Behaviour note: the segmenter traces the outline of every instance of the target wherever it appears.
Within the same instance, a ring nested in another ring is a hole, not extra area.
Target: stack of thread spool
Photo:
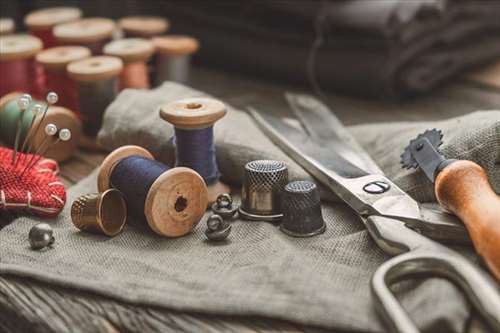
[[[91,53],[88,48],[81,46],[62,46],[47,49],[37,54],[36,59],[37,63],[41,64],[44,70],[45,76],[45,89],[48,91],[56,91],[60,94],[59,104],[78,113],[79,111],[77,88],[76,83],[68,77],[66,70],[67,65],[71,62],[81,60],[90,57]]]
[[[202,217],[207,207],[207,190],[203,179],[192,169],[180,167],[171,168],[154,160],[153,156],[146,150],[137,146],[125,146],[119,148],[110,154],[104,161],[101,166],[98,177],[98,188],[101,193],[111,188],[121,191],[128,205],[129,214],[142,221],[146,221],[150,228],[158,234],[163,236],[174,237],[182,236],[188,233],[195,227]]]
[[[86,149],[101,149],[96,143],[95,138],[101,128],[103,115],[106,108],[116,97],[118,85],[118,78],[123,68],[123,62],[118,58],[110,56],[96,56],[70,63],[67,67],[68,76],[74,81],[77,87],[78,103],[78,109],[82,118],[83,126],[83,134],[79,144]]]
[[[56,40],[53,33],[53,29],[56,25],[77,20],[83,15],[80,9],[73,7],[52,7],[31,12],[25,17],[24,22],[31,34],[36,36],[42,40],[45,48],[53,47],[56,46]]]
[[[189,82],[189,75],[191,56],[199,49],[199,43],[196,39],[187,36],[173,35],[166,36],[156,37],[152,39],[155,47],[156,55],[156,68],[154,81],[156,86],[160,85],[165,81],[173,81],[183,83]]]
[[[14,91],[23,91],[40,98],[42,94],[44,81],[43,80],[43,75],[36,65],[34,59],[35,55],[42,49],[42,41],[38,38],[33,36],[16,34],[14,35],[2,36],[0,39],[0,97]]]
[[[0,35],[6,35],[13,34],[15,31],[15,23],[13,19],[4,17],[0,17]]]
[[[147,63],[155,51],[153,45],[150,40],[139,38],[126,38],[119,40],[113,41],[105,45],[104,50],[104,54],[120,58],[124,64],[124,68],[119,77],[120,87],[119,91],[127,88],[146,89],[150,88],[148,68]]]
[[[60,24],[54,27],[53,33],[59,45],[77,45],[84,46],[90,49],[93,55],[100,55],[105,44],[109,42],[112,38],[115,30],[115,24],[112,19],[102,18],[86,18],[71,22]]]
[[[157,36],[159,36],[166,33],[169,27],[169,21],[164,18],[160,17],[150,16],[130,16],[122,18],[118,22],[118,27],[122,30],[125,37],[130,38],[136,37],[139,38],[144,38],[148,39]]]
[[[43,156],[59,161],[64,161],[68,159],[75,150],[80,136],[81,126],[80,122],[73,112],[65,108],[53,105],[57,100],[57,95],[49,94],[47,103],[37,100],[31,100],[24,111],[21,109],[18,102],[21,93],[11,93],[4,96],[0,99],[0,139],[7,144],[14,147],[16,151],[32,153],[39,152],[43,152]],[[64,129],[70,133],[70,138],[63,138],[63,140],[52,140],[48,138],[44,130],[52,124],[57,126],[57,131],[51,135],[59,135],[59,130]]]
[[[208,187],[208,200],[210,204],[216,201],[218,196],[225,193],[229,193],[230,188],[219,180],[220,176],[216,159],[213,127],[216,122],[226,115],[227,111],[225,105],[221,102],[217,100],[206,98],[190,98],[173,102],[161,107],[160,112],[160,117],[174,126],[175,132],[173,140],[176,148],[176,166],[188,167],[198,172],[203,178]]]

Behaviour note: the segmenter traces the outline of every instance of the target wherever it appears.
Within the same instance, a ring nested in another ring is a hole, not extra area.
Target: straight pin
[[[49,139],[53,136],[57,134],[58,130],[56,125],[52,124],[48,124],[45,128],[45,131],[46,137],[45,137],[35,153],[34,153],[24,169],[21,174],[21,178],[23,176],[25,172],[31,168],[30,164],[31,165],[35,159],[38,153],[47,143]]]
[[[24,115],[25,110],[28,108],[31,102],[31,96],[30,96],[26,94],[21,97],[20,97],[18,101],[18,105],[20,109],[20,113],[19,117],[17,121],[16,130],[15,140],[13,154],[11,164],[14,165],[16,161],[19,144],[20,136],[22,128],[22,122]]]
[[[35,130],[32,135],[30,145],[29,143],[28,149],[26,153],[28,154],[32,151],[33,147],[33,138],[35,138],[38,132],[41,125],[42,124],[49,109],[50,105],[57,103],[58,99],[58,95],[54,92],[49,92],[46,97],[47,104],[45,109],[40,120],[37,125]]]
[[[26,148],[28,148],[26,146],[30,139],[32,132],[33,125],[37,116],[42,112],[43,108],[44,107],[40,104],[35,104],[32,109],[33,114],[29,128],[22,145],[20,151],[20,152],[24,153]],[[25,153],[24,157],[26,160],[27,156]],[[16,166],[18,162],[19,161],[16,161]],[[17,159],[20,160],[21,158]]]
[[[72,136],[71,132],[69,129],[66,128],[62,129],[58,132],[58,139],[51,143],[47,144],[46,143],[44,150],[39,149],[39,150],[35,155],[35,156],[39,156],[38,158],[34,160],[34,162],[29,165],[28,168],[29,169],[33,167],[39,162],[49,149],[57,144],[62,141],[65,142],[70,140]]]

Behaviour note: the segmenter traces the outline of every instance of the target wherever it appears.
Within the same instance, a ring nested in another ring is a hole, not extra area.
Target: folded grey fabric
[[[477,162],[485,169],[496,192],[500,192],[500,111],[481,111],[460,117],[434,122],[420,122],[372,124],[351,127],[351,132],[391,180],[416,199],[422,202],[435,201],[432,185],[420,171],[403,169],[400,164],[400,155],[411,140],[427,129],[437,128],[443,131],[444,137],[441,149],[447,158],[465,159]],[[169,139],[173,134],[173,127],[159,118],[158,111],[161,105],[181,98],[209,96],[203,93],[172,82],[166,82],[162,86],[150,91],[126,90],[107,108],[103,125],[98,137],[100,144],[110,150],[126,144],[137,144],[149,149],[158,159],[170,165],[174,163],[174,147]],[[288,164],[291,180],[312,179],[307,173],[263,135],[246,113],[228,106],[229,113],[215,125],[215,137],[218,164],[224,181],[236,186],[240,185],[243,175],[243,165],[249,161],[259,159],[272,159],[283,160]],[[315,103],[320,107],[326,107],[313,97],[309,97],[311,103]],[[323,199],[329,199],[333,197],[323,190]]]

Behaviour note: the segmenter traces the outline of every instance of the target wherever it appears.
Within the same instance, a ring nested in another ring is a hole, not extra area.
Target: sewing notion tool
[[[71,218],[75,227],[82,231],[95,233],[113,237],[120,233],[125,224],[127,216],[127,206],[124,198],[120,191],[113,189],[109,189],[101,193],[92,193],[81,196],[73,202],[71,209]]]
[[[207,191],[205,183],[199,174],[189,168],[179,167],[171,168],[155,160],[147,150],[137,146],[123,146],[112,152],[104,161],[101,166],[98,177],[98,188],[101,193],[111,188],[121,191],[127,202],[129,214],[141,220],[145,220],[151,229],[159,235],[171,237],[178,237],[189,233],[198,223],[202,217],[207,207]]]
[[[160,85],[165,81],[173,81],[183,83],[189,82],[189,76],[191,56],[199,49],[199,43],[196,39],[187,36],[173,35],[166,35],[168,36],[155,37],[152,39],[156,52],[155,84]]]
[[[102,125],[102,118],[105,110],[116,96],[118,87],[118,77],[122,71],[123,65],[122,61],[118,58],[109,56],[98,56],[77,61],[70,63],[67,67],[68,76],[77,83],[78,109],[82,118],[83,126],[83,136],[80,145],[89,149],[99,149],[95,141],[95,138]]]
[[[81,123],[74,113],[68,109],[54,105],[57,101],[57,95],[54,93],[47,94],[46,103],[38,100],[32,100],[29,95],[23,95],[19,93],[12,93],[6,95],[0,99],[0,140],[13,147],[15,152],[35,153],[59,161],[64,161],[68,159],[76,149],[81,130]],[[58,130],[53,134],[59,138],[53,140],[49,139],[45,130],[49,124],[51,129],[54,125]]]
[[[258,160],[249,162],[245,166],[245,170],[242,189],[241,204],[239,208],[239,216],[243,219],[253,221],[268,221],[272,222],[281,220],[283,216],[281,208],[282,196],[284,188],[288,182],[288,168],[284,162],[271,160]]]
[[[0,17],[0,36],[2,35],[6,35],[13,34],[15,31],[15,23],[13,19],[5,17]]]
[[[168,20],[164,18],[160,17],[150,16],[129,16],[121,18],[118,22],[118,26],[122,29],[126,38],[134,37],[143,38],[150,38],[164,34],[168,29],[170,24]]]
[[[229,220],[235,217],[235,216],[238,211],[238,206],[233,204],[233,200],[230,194],[224,193],[217,197],[216,202],[212,203],[211,209],[215,214],[221,216],[224,220]]]
[[[227,222],[220,216],[216,214],[212,214],[207,220],[207,228],[205,232],[206,237],[211,241],[218,242],[226,240],[229,235],[231,231],[231,225]]]
[[[146,89],[150,88],[149,75],[147,63],[155,51],[153,45],[150,40],[138,38],[127,38],[125,39],[113,41],[105,45],[104,50],[104,54],[120,58],[123,62],[124,66],[119,78],[120,86],[120,91],[127,88]]]
[[[56,44],[56,40],[53,34],[53,27],[59,24],[77,20],[83,15],[80,9],[73,7],[51,7],[30,12],[24,19],[25,24],[32,35],[36,36],[42,40],[45,48],[54,47]]]
[[[40,52],[36,55],[36,61],[43,66],[45,75],[45,86],[46,90],[59,92],[59,105],[60,105],[78,113],[78,99],[76,83],[68,77],[66,70],[67,65],[71,62],[81,60],[90,57],[91,53],[88,48],[81,46],[63,46],[59,47],[49,48]]]
[[[419,168],[434,185],[436,197],[441,206],[457,215],[465,224],[477,252],[482,256],[491,272],[500,280],[500,197],[494,191],[483,168],[472,161],[447,159],[439,152],[439,147],[442,143],[442,132],[434,129],[426,131],[410,142],[401,157],[401,164],[407,168]]]
[[[115,29],[115,24],[112,19],[104,18],[86,18],[66,23],[60,24],[54,27],[53,32],[59,46],[60,45],[77,45],[84,46],[90,49],[93,55],[101,55],[104,45],[111,40]]]
[[[226,115],[227,111],[225,105],[221,102],[217,100],[205,98],[189,98],[176,101],[168,104],[160,108],[160,115],[162,119],[174,125],[175,131],[173,140],[176,148],[176,166],[182,166],[191,168],[199,173],[205,181],[208,187],[208,199],[209,203],[214,203],[219,195],[225,193],[229,193],[230,188],[219,180],[220,174],[218,168],[216,159],[213,127],[216,122]]]
[[[311,237],[323,233],[326,229],[326,225],[322,215],[319,191],[315,183],[308,181],[294,181],[287,184],[284,189],[282,196],[282,203],[281,207],[283,216],[280,226],[280,230],[289,236],[298,237]]]
[[[31,249],[36,250],[40,250],[45,248],[50,247],[54,244],[55,240],[52,227],[46,223],[38,223],[31,228],[28,235],[29,240]]]
[[[36,67],[34,59],[36,53],[42,49],[42,41],[37,37],[26,35],[14,34],[16,35],[0,36],[0,97],[14,91],[24,91],[37,97],[40,96],[43,88],[43,77]]]

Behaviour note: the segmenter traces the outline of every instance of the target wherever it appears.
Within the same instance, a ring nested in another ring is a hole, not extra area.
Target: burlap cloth
[[[260,315],[349,331],[384,332],[384,327],[376,314],[369,286],[370,277],[377,267],[388,258],[373,242],[361,223],[345,205],[333,202],[322,205],[328,230],[322,235],[306,239],[289,238],[269,223],[235,221],[229,241],[222,244],[213,244],[204,240],[204,219],[191,235],[176,240],[157,236],[139,223],[129,224],[119,236],[112,238],[78,232],[71,223],[68,204],[59,218],[51,222],[55,230],[56,242],[54,249],[38,252],[29,250],[27,239],[28,230],[37,220],[22,217],[0,231],[0,272],[29,276],[49,283],[93,291],[131,303],[153,305],[182,310],[223,314]],[[424,201],[432,200],[431,185],[413,172],[401,171],[398,165],[401,148],[414,136],[430,126],[441,128],[446,136],[443,150],[449,157],[473,159],[485,167],[496,190],[500,190],[500,111],[476,112],[476,113],[442,122],[359,126],[351,130],[390,177],[417,198]],[[157,106],[174,99],[204,94],[176,84],[168,83],[154,91],[124,91],[108,109],[99,141],[110,149],[125,144],[139,144],[151,150],[164,161],[171,161],[173,152],[167,141],[172,130],[169,125],[158,118]],[[257,158],[272,158],[284,160],[289,164],[292,178],[300,178],[308,176],[276,148],[257,130],[245,113],[230,109],[229,115],[216,126],[217,150],[220,169],[227,181],[237,184],[241,176],[242,163]],[[463,332],[470,312],[463,298],[453,285],[439,278],[410,284],[411,289],[400,296],[405,307],[424,330],[437,332]],[[78,196],[96,190],[96,171],[68,191],[68,203]]]

